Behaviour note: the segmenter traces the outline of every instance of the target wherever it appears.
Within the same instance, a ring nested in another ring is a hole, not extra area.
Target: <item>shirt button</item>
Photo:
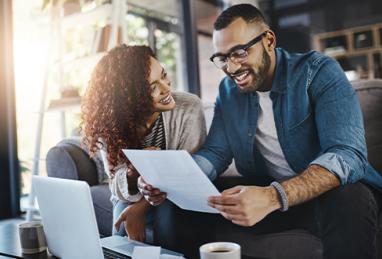
[[[252,133],[248,133],[248,136],[251,137],[252,137]]]

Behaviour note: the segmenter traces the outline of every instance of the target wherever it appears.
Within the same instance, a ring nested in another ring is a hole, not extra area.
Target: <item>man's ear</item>
[[[276,47],[276,37],[273,31],[269,30],[268,31],[265,37],[266,37],[267,41],[267,47],[268,51],[270,51]]]

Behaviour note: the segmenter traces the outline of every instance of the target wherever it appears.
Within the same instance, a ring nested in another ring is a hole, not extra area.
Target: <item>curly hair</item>
[[[146,123],[153,111],[153,101],[151,95],[151,89],[148,80],[150,73],[150,57],[156,58],[153,52],[148,46],[127,46],[124,44],[110,50],[98,63],[92,72],[88,87],[87,87],[81,107],[81,126],[83,134],[83,142],[88,148],[92,157],[100,149],[106,146],[107,157],[112,175],[114,174],[114,168],[120,163],[127,162],[127,158],[123,155],[122,150],[126,148],[135,149],[141,148],[141,143],[146,133]]]

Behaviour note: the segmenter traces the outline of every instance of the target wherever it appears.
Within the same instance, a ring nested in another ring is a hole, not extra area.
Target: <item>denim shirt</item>
[[[280,48],[276,48],[276,66],[270,96],[272,100],[275,124],[281,148],[290,167],[298,174],[302,173],[310,165],[315,164],[325,168],[337,176],[342,185],[362,180],[382,190],[382,177],[367,163],[367,153],[362,115],[357,95],[338,63],[334,60],[315,51],[302,54],[292,54]],[[203,147],[194,157],[205,173],[213,179],[227,168],[234,157],[237,170],[241,175],[255,177],[259,184],[267,184],[271,180],[268,175],[264,160],[255,144],[255,137],[259,112],[259,102],[257,94],[251,93],[241,93],[233,80],[226,76],[220,83],[219,94],[216,100],[213,121],[206,141]]]

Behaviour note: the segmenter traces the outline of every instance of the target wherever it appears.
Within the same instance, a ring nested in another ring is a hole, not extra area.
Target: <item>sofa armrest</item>
[[[58,144],[49,150],[46,157],[46,167],[48,176],[52,177],[86,181],[90,186],[98,184],[96,164],[90,159],[88,155],[83,149],[76,145],[63,141]]]

